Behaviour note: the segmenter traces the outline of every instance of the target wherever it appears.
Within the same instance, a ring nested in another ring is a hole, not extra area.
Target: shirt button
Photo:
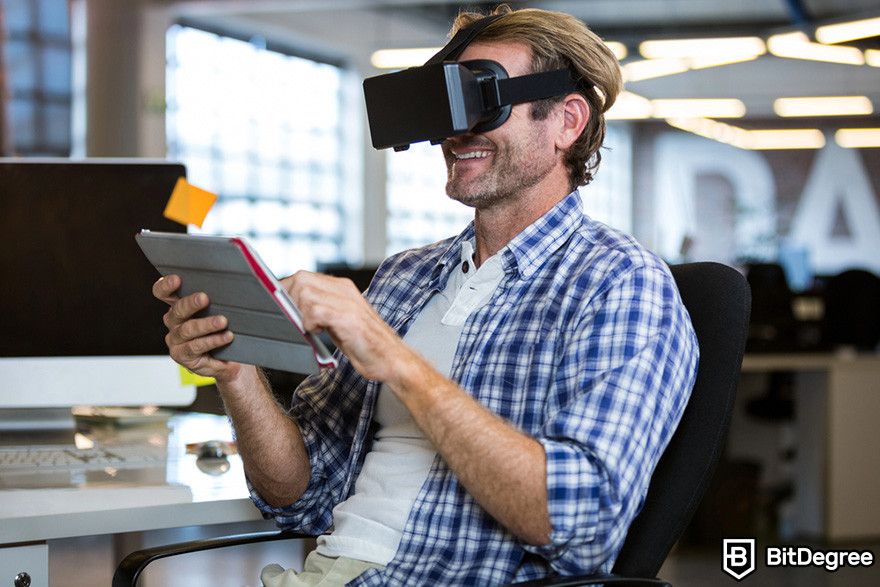
[[[462,265],[462,270],[464,273],[468,273],[469,269],[469,263],[466,261],[464,261]]]

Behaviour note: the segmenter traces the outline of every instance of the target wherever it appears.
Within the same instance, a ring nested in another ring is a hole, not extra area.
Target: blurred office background
[[[608,138],[597,180],[582,190],[588,215],[633,234],[671,263],[709,259],[734,265],[746,273],[753,288],[754,308],[747,359],[729,445],[712,490],[687,537],[690,549],[713,544],[722,536],[756,535],[770,542],[803,539],[871,545],[880,535],[873,502],[880,496],[877,420],[880,416],[880,371],[877,363],[880,317],[880,11],[875,0],[550,0],[509,4],[562,10],[580,17],[611,45],[623,64],[627,90],[610,114]],[[0,147],[5,155],[170,158],[186,164],[190,181],[221,196],[199,232],[246,234],[278,275],[302,269],[373,267],[389,254],[459,233],[472,212],[444,196],[445,169],[439,147],[416,145],[401,154],[371,148],[361,92],[362,78],[382,73],[379,50],[440,47],[460,3],[446,0],[250,0],[0,0]],[[690,571],[684,545],[668,568],[687,582]],[[868,19],[860,30],[831,26]],[[775,580],[805,585],[813,575]],[[843,579],[823,575],[817,584]],[[866,578],[850,575],[841,585]],[[851,458],[853,445],[865,453]]]

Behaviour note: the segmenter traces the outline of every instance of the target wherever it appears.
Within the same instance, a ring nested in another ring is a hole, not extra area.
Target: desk
[[[832,354],[756,354],[744,357],[742,372],[794,371],[796,376],[795,419],[795,432],[797,439],[794,504],[797,522],[796,533],[820,537],[832,541],[846,541],[880,537],[880,510],[875,506],[880,494],[880,354],[837,353]]]
[[[88,435],[89,439],[108,445],[138,438],[155,445],[167,446],[168,460],[163,466],[134,471],[118,471],[114,477],[102,472],[79,474],[65,486],[26,490],[34,499],[44,501],[44,507],[22,506],[21,489],[13,488],[0,489],[0,585],[5,586],[18,571],[27,568],[35,587],[48,585],[49,540],[103,534],[115,534],[191,526],[264,520],[249,499],[240,458],[236,455],[229,456],[230,470],[219,476],[206,475],[197,468],[194,455],[184,455],[186,443],[217,439],[230,441],[231,433],[226,417],[199,414],[173,416],[166,425],[118,429],[93,429]]]

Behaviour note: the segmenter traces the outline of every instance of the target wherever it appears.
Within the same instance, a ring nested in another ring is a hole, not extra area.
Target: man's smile
[[[490,151],[484,150],[457,152],[453,149],[452,152],[456,160],[481,159],[488,157],[493,153]]]

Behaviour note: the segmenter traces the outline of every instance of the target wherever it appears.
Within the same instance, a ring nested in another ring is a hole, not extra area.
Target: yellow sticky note
[[[207,214],[217,199],[215,194],[192,185],[185,178],[181,177],[177,181],[163,213],[165,217],[183,224],[193,224],[200,228]]]
[[[190,371],[182,366],[179,365],[181,385],[194,385],[198,387],[215,384],[215,379],[211,377],[207,377],[201,376]]]

